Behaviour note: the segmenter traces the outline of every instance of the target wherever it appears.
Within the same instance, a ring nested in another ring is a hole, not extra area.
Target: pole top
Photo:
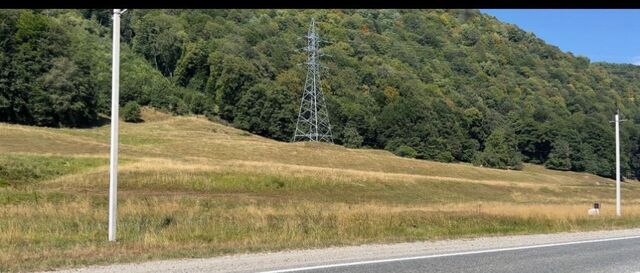
[[[315,24],[315,18],[313,17],[311,18],[310,33],[314,33],[311,35],[315,35],[316,31]]]

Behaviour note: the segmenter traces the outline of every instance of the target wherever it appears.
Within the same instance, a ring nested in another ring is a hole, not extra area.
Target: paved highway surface
[[[487,250],[420,257],[405,257],[383,260],[364,261],[345,264],[332,264],[306,268],[276,271],[270,272],[342,273],[346,272],[353,273],[386,273],[390,272],[407,273],[452,272],[469,273],[504,272],[537,273],[548,272],[579,273],[602,272],[631,273],[640,272],[640,237],[631,237],[633,238],[590,242],[542,246],[529,246],[506,249]]]

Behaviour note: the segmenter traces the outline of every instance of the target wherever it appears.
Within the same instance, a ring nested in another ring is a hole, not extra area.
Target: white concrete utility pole
[[[615,146],[616,152],[615,150],[616,156],[616,214],[618,217],[621,216],[621,189],[620,158],[620,145],[619,126],[619,122],[627,120],[621,120],[619,116],[620,112],[618,107],[614,116],[614,120],[615,126]]]
[[[615,129],[616,151],[616,214],[617,216],[621,216],[621,203],[620,180],[620,150],[619,127],[619,109],[618,109],[615,115]]]
[[[116,241],[116,225],[117,203],[117,178],[118,156],[118,133],[119,111],[119,79],[120,57],[120,15],[127,10],[113,9],[113,48],[112,59],[112,97],[111,120],[111,134],[110,157],[110,177],[109,200],[109,216],[108,239],[110,241]]]

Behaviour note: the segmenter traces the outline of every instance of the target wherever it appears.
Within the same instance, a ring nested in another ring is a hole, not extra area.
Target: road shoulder
[[[605,239],[640,235],[640,228],[634,229],[603,231],[508,236],[486,237],[478,238],[391,244],[377,244],[317,249],[234,255],[199,259],[187,259],[154,261],[139,263],[109,265],[105,266],[94,266],[76,269],[59,271],[48,271],[59,273],[92,273],[125,272],[145,273],[158,272],[179,272],[190,273],[209,272],[213,273],[220,272],[259,272],[279,269],[303,267],[331,264],[357,262],[371,260],[442,254],[458,252],[518,247],[533,245],[561,243]]]

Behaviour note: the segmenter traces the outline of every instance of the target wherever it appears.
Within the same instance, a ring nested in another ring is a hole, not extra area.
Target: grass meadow
[[[640,183],[633,181],[623,183],[623,217],[615,218],[615,187],[612,180],[588,174],[547,170],[540,166],[528,165],[521,172],[473,167],[468,164],[448,164],[397,157],[385,151],[347,148],[335,145],[312,143],[282,143],[257,136],[197,117],[174,117],[146,109],[143,114],[144,123],[121,123],[118,222],[118,243],[107,243],[109,126],[87,129],[59,129],[0,124],[0,272],[29,271],[75,267],[83,265],[170,258],[205,257],[224,254],[374,243],[399,242],[494,235],[542,233],[635,227],[640,226]],[[601,216],[587,216],[587,210],[596,200],[602,204]]]

